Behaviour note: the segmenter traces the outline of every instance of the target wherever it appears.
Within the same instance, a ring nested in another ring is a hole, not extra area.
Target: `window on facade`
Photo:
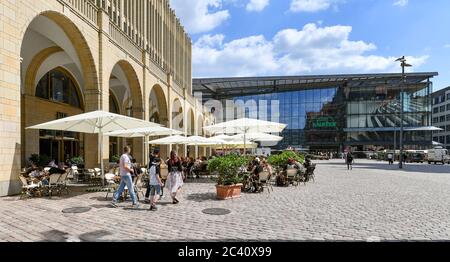
[[[439,97],[435,97],[434,100],[434,104],[439,104]]]
[[[440,118],[436,117],[435,118],[434,117],[432,121],[434,123],[432,124],[439,123],[439,119]]]
[[[440,122],[445,122],[446,121],[446,117],[445,116],[441,116],[439,119]]]
[[[446,95],[448,101],[449,99],[450,101],[450,93],[449,93]]]
[[[445,106],[440,106],[440,112],[445,112],[446,108]]]
[[[434,107],[436,108],[433,108],[433,113],[438,113],[439,112],[439,108],[438,107]]]
[[[45,74],[37,84],[35,96],[41,98],[58,102],[68,104],[75,107],[81,107],[80,99],[77,88],[73,81],[65,71],[60,69],[55,69]]]
[[[449,114],[447,115],[446,116],[446,121],[450,121],[450,114]]]

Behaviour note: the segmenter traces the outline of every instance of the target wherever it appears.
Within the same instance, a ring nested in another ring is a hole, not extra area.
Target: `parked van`
[[[428,157],[427,162],[428,160],[428,164],[430,164],[433,162],[434,164],[439,163],[443,163],[441,164],[449,163],[450,165],[450,157],[447,149],[441,148],[435,148],[429,150],[427,155]]]

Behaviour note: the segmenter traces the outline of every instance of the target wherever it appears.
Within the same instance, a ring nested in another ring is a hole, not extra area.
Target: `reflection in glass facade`
[[[251,105],[250,101],[256,101],[257,109],[247,109],[245,113],[246,117],[255,117],[287,124],[287,128],[281,134],[284,138],[281,142],[277,144],[276,148],[280,149],[284,149],[288,147],[312,147],[316,148],[321,147],[325,149],[339,147],[340,132],[344,126],[342,124],[342,101],[339,101],[337,94],[339,88],[335,87],[313,89],[288,92],[261,94],[250,96],[235,97],[234,101],[237,105],[242,104]],[[261,106],[267,104],[267,110],[262,109]],[[279,111],[279,115],[272,111]]]
[[[279,149],[285,149],[291,147],[313,151],[336,152],[343,152],[346,147],[351,147],[357,151],[365,151],[394,148],[394,133],[398,149],[401,120],[400,113],[401,79],[399,75],[391,75],[365,75],[312,77],[286,78],[274,78],[249,78],[241,78],[194,80],[194,87],[212,97],[221,101],[225,108],[231,99],[234,103],[234,118],[247,117],[284,123],[288,127],[281,133],[284,139],[272,148]],[[430,79],[436,73],[419,73],[409,75],[407,84],[403,89],[404,99],[403,103],[404,115],[403,123],[405,128],[415,128],[431,126],[431,102],[430,97],[432,86]],[[428,131],[406,131],[404,135],[404,144],[407,149],[421,149],[430,147],[432,133]]]

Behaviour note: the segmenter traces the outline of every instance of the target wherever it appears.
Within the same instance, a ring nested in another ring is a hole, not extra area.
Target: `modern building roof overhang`
[[[402,81],[402,74],[395,73],[389,74],[359,74],[337,75],[321,75],[299,76],[282,76],[260,77],[242,77],[220,78],[203,78],[193,79],[193,88],[194,92],[202,92],[203,100],[212,98],[219,99],[245,95],[251,95],[278,92],[293,91],[312,88],[324,88],[336,86],[347,86],[351,88],[364,87],[374,87],[385,86],[394,88],[399,87]],[[410,73],[406,74],[406,83],[408,86],[413,85],[421,85],[427,80],[439,74],[436,72],[424,72],[420,73]]]

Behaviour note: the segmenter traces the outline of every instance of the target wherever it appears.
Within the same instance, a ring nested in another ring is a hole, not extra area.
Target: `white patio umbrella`
[[[124,130],[106,133],[104,134],[108,136],[121,137],[132,138],[136,137],[157,136],[181,135],[183,132],[177,130],[164,127],[160,126],[156,126],[154,127],[140,128]]]
[[[149,144],[166,145],[177,145],[184,144],[186,140],[186,137],[178,135],[173,135],[175,136],[170,136],[159,139],[153,140],[148,142]]]
[[[266,121],[262,120],[245,118],[234,120],[210,126],[204,127],[205,131],[213,133],[234,134],[244,134],[244,153],[246,148],[245,146],[247,141],[246,136],[249,133],[280,133],[285,129],[287,125],[280,123]]]
[[[266,142],[278,142],[282,140],[283,138],[284,137],[269,134],[265,133],[248,133],[246,134],[245,135],[247,140],[251,141]],[[243,140],[244,138],[244,134],[239,134],[231,137],[236,140]]]
[[[134,118],[116,114],[103,111],[95,111],[60,119],[37,125],[26,128],[29,129],[39,129],[63,131],[76,132],[92,134],[99,134],[99,142],[101,161],[101,176],[104,177],[104,164],[102,160],[103,156],[103,137],[104,133],[132,128],[143,128],[161,126],[158,124]],[[104,182],[102,178],[102,183]]]
[[[131,138],[140,137],[144,137],[145,141],[146,142],[148,141],[148,137],[153,136],[158,136],[179,135],[184,133],[182,132],[177,130],[164,127],[160,126],[156,126],[154,127],[140,128],[134,129],[124,130],[106,133],[105,135],[107,136],[120,137]],[[150,143],[145,143],[144,147],[145,152],[148,152],[148,148],[149,144]]]

